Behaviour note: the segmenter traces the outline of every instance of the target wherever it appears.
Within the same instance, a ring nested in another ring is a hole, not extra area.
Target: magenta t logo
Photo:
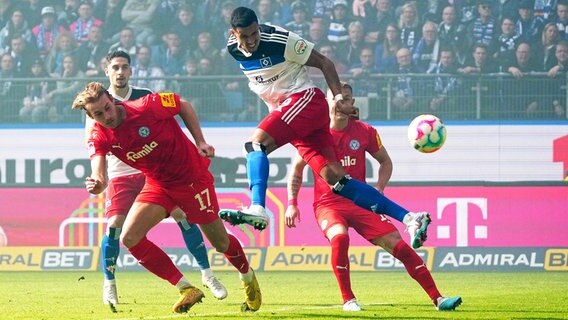
[[[473,205],[478,207],[483,220],[487,220],[488,216],[487,211],[487,198],[437,198],[437,213],[436,217],[438,221],[443,222],[443,215],[450,215],[452,211],[444,212],[444,209],[450,205],[455,205],[455,226],[441,224],[437,226],[437,239],[449,239],[453,236],[456,240],[456,246],[461,247],[468,247],[469,231],[470,233],[468,205]],[[473,225],[473,237],[476,239],[487,239],[487,225]]]

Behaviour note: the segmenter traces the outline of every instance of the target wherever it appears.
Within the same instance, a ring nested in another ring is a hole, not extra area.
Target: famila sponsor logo
[[[154,141],[150,142],[152,143],[146,144],[144,145],[141,150],[137,152],[131,151],[126,154],[127,159],[130,161],[135,162],[140,159],[150,154],[158,145],[158,143]]]

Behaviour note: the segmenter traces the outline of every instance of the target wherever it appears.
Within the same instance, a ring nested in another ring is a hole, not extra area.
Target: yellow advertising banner
[[[0,271],[43,271],[64,270],[68,271],[89,270],[93,271],[97,269],[97,265],[100,251],[98,247],[75,247],[71,248],[51,247],[0,247]]]

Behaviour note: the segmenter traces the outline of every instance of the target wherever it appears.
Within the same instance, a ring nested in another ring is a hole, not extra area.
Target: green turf
[[[243,313],[239,312],[243,297],[236,272],[216,272],[229,291],[228,299],[218,302],[205,290],[206,298],[203,303],[193,307],[187,315],[178,315],[171,312],[171,306],[177,298],[177,291],[163,280],[158,279],[146,272],[121,273],[117,275],[120,300],[116,313],[112,313],[109,307],[103,305],[101,295],[102,275],[94,272],[5,272],[0,274],[0,319],[173,319],[189,317],[203,319],[337,319],[341,318],[362,319],[568,319],[568,272],[544,273],[433,273],[440,290],[444,295],[461,295],[464,302],[455,312],[437,312],[427,296],[415,282],[402,272],[352,272],[353,289],[365,311],[357,313],[346,313],[341,311],[339,291],[331,272],[264,272],[257,275],[263,294],[264,304],[257,313]],[[186,277],[198,284],[199,274],[186,272]]]

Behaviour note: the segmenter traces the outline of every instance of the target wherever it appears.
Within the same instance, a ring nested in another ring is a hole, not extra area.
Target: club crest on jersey
[[[261,68],[265,68],[273,66],[272,65],[272,63],[270,57],[260,58],[260,64]]]
[[[349,145],[350,149],[355,151],[359,149],[360,147],[360,142],[357,140],[351,140],[349,143]]]
[[[294,50],[297,55],[301,55],[305,53],[307,48],[307,43],[302,39],[297,41],[296,42],[294,46]]]
[[[160,99],[163,107],[170,108],[175,107],[176,103],[175,102],[174,94],[172,93],[159,93]]]
[[[150,135],[150,131],[148,127],[144,126],[139,128],[138,133],[141,137],[145,138],[149,136]]]

